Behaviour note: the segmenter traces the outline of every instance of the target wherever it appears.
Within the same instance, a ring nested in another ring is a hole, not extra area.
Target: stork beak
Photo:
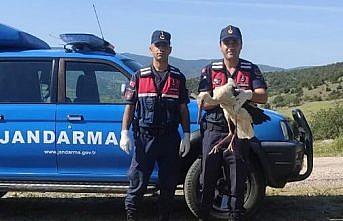
[[[232,87],[232,94],[236,97],[239,93],[236,91],[237,87]]]

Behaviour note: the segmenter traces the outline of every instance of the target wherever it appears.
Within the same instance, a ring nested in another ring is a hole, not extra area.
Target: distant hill
[[[341,82],[343,75],[343,62],[339,62],[341,63],[337,63],[321,66],[316,66],[304,68],[295,68],[279,72],[271,72],[264,74],[265,77],[268,83],[270,92],[274,94],[287,93],[292,90],[299,90],[303,88],[309,88],[310,90],[324,84]]]
[[[332,100],[343,98],[343,62],[339,63],[336,63],[323,66],[318,66],[296,69],[292,69],[281,71],[268,72],[264,74],[268,87],[270,104],[274,107],[295,106],[313,101]],[[188,89],[193,93],[197,93],[197,87],[199,82],[199,78],[194,78],[187,80]]]
[[[202,67],[217,59],[208,59],[190,60],[186,60],[170,56],[170,64],[179,68],[185,74],[187,78],[191,78],[199,76],[200,71]],[[149,65],[151,62],[152,58],[148,56],[139,55],[128,53],[124,53],[122,54],[133,59],[144,65]],[[274,67],[266,65],[262,65],[258,64],[259,68],[264,72],[280,71],[284,71],[285,69],[277,67]]]

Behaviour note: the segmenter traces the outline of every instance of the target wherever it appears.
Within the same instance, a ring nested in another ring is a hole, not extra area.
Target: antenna
[[[103,40],[104,40],[104,36],[102,30],[99,20],[95,6],[94,2],[93,4],[93,7],[94,11],[97,21],[101,34]]]

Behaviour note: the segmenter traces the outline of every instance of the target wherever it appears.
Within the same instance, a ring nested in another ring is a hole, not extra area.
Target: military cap
[[[238,40],[241,40],[242,42],[242,36],[239,28],[231,25],[228,25],[228,26],[222,29],[221,32],[220,37],[220,41],[226,40],[226,39],[230,38]]]
[[[169,33],[165,31],[157,30],[153,32],[151,39],[151,44],[162,43],[166,43],[170,45],[170,41],[171,37],[170,33]]]

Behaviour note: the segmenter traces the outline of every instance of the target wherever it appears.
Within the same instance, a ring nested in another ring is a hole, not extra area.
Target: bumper
[[[267,178],[267,182],[269,186],[276,187],[282,187],[290,180],[298,177],[303,165],[304,155],[305,149],[303,144],[295,141],[296,142],[261,142],[261,146],[265,154],[267,162],[269,174]]]
[[[266,159],[268,163],[267,174],[267,182],[269,186],[276,187],[282,187],[288,182],[300,181],[305,179],[310,176],[313,168],[313,140],[311,131],[309,126],[304,115],[299,109],[292,110],[293,117],[297,125],[299,133],[297,140],[285,142],[261,142],[261,146],[265,155]],[[306,160],[306,169],[304,173],[300,173],[304,163],[304,160]]]

